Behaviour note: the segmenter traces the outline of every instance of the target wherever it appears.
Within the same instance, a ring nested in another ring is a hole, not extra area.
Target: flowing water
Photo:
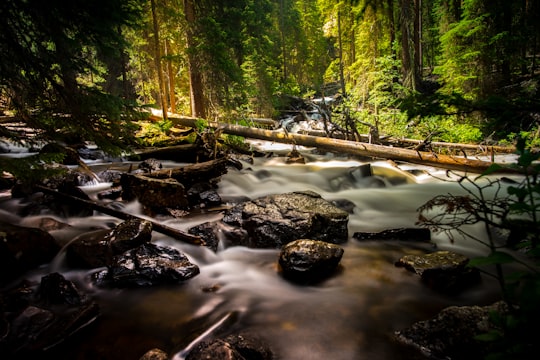
[[[444,171],[416,166],[397,169],[385,161],[372,162],[374,176],[366,177],[359,171],[351,171],[363,163],[355,160],[306,154],[306,165],[286,165],[284,157],[262,158],[238,171],[231,169],[220,181],[219,192],[224,199],[246,196],[250,198],[300,190],[313,190],[328,200],[348,200],[356,205],[349,219],[349,241],[342,245],[345,250],[339,273],[320,284],[313,286],[292,285],[277,273],[278,250],[259,250],[237,247],[221,249],[216,253],[204,248],[179,242],[164,235],[153,232],[153,242],[179,249],[201,268],[201,274],[181,285],[138,289],[103,289],[93,286],[89,279],[90,271],[67,269],[61,252],[52,263],[26,276],[36,282],[46,273],[57,271],[73,281],[99,303],[102,315],[96,322],[87,327],[54,353],[56,359],[137,359],[151,348],[160,347],[176,360],[183,359],[192,346],[202,339],[236,333],[248,333],[263,339],[274,350],[277,359],[302,360],[411,359],[416,358],[394,344],[391,338],[394,331],[410,326],[413,322],[429,318],[448,305],[480,305],[490,303],[496,299],[497,287],[489,277],[484,277],[481,284],[461,294],[453,296],[442,295],[425,287],[416,275],[394,266],[395,261],[406,254],[424,253],[435,248],[453,250],[472,257],[481,254],[487,249],[469,241],[450,242],[445,234],[432,234],[433,244],[394,241],[382,242],[361,242],[351,238],[355,231],[372,232],[394,228],[415,227],[418,207],[436,195],[461,192],[459,185],[439,180],[432,175],[444,176]],[[73,227],[51,232],[60,242],[67,243],[80,233],[101,228],[111,228],[121,220],[96,213],[94,217],[61,219]],[[199,223],[219,219],[221,214],[217,212],[190,216],[182,219],[157,218],[169,226],[184,230]],[[14,215],[23,204],[5,197],[0,204],[0,216],[15,223],[30,225],[40,217],[20,218]],[[124,211],[140,215],[140,206],[136,202],[124,205]],[[472,226],[467,230],[483,238],[482,226]],[[91,195],[105,186],[84,189]],[[92,164],[107,167],[114,164]],[[179,166],[168,162],[166,166]]]

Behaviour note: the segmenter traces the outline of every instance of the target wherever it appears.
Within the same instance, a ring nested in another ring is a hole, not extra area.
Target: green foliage
[[[447,231],[452,238],[452,232],[457,232],[465,237],[482,243],[489,248],[489,255],[471,260],[469,265],[485,270],[495,266],[495,273],[487,273],[496,277],[501,287],[501,296],[508,306],[508,311],[492,314],[491,321],[498,329],[478,336],[478,340],[490,343],[492,351],[487,359],[501,359],[514,358],[527,359],[538,351],[534,334],[540,317],[540,273],[537,268],[540,263],[540,225],[538,216],[540,212],[540,174],[539,153],[530,150],[526,145],[526,139],[520,138],[517,143],[518,159],[511,167],[522,175],[521,180],[510,185],[505,185],[504,179],[494,177],[500,169],[500,165],[494,165],[478,178],[474,179],[465,176],[459,177],[459,183],[467,195],[441,195],[429,201],[419,208],[419,223],[438,231]],[[463,225],[483,223],[487,236],[487,243],[462,229]],[[508,234],[506,242],[501,244],[494,235],[494,229]],[[503,270],[503,266],[518,267],[522,269],[508,275]],[[512,251],[519,251],[522,255],[517,256]]]
[[[47,178],[64,173],[68,170],[62,167],[53,167],[48,165],[55,163],[62,163],[65,154],[57,153],[47,153],[45,154],[38,154],[23,158],[18,159],[10,158],[0,158],[0,169],[13,175],[16,180],[24,184],[35,184]]]
[[[9,98],[10,107],[33,128],[45,130],[40,133],[46,140],[55,140],[68,134],[78,136],[84,140],[96,142],[105,151],[114,151],[123,145],[128,145],[130,137],[128,125],[132,104],[120,98],[131,99],[127,91],[121,92],[106,91],[105,87],[112,90],[119,75],[109,65],[122,60],[124,44],[121,31],[122,27],[135,25],[140,10],[141,0],[118,1],[101,0],[91,2],[76,0],[68,2],[58,1],[17,0],[0,2],[0,17],[11,20],[2,23],[0,34],[1,59],[0,64],[0,95]]]

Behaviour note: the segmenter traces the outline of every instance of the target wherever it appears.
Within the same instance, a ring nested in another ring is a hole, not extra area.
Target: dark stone
[[[313,284],[325,279],[334,274],[345,251],[340,246],[321,241],[305,239],[299,239],[284,245],[280,253],[279,260],[279,264],[284,277],[298,283]]]
[[[181,183],[174,179],[159,179],[147,177],[140,175],[123,174],[121,178],[121,183],[123,191],[122,198],[127,201],[131,201],[136,199],[144,206],[148,208],[159,212],[163,209],[167,208],[176,209],[187,209],[189,204],[185,188]]]
[[[168,360],[169,358],[168,354],[162,350],[157,348],[150,350],[143,355],[139,360]]]
[[[138,169],[140,169],[144,171],[142,172],[150,173],[154,171],[157,171],[162,169],[162,163],[158,160],[154,158],[150,158],[145,160],[138,165]]]
[[[27,271],[49,262],[54,258],[60,249],[54,238],[48,233],[40,229],[22,227],[6,223],[0,221],[0,286],[17,278]]]
[[[4,325],[0,339],[0,353],[4,358],[15,359],[38,358],[51,349],[68,339],[77,332],[93,322],[99,315],[99,307],[80,292],[73,283],[67,280],[60,274],[51,274],[44,277],[36,293],[29,288],[24,286],[2,293],[3,314],[2,319]],[[19,303],[22,298],[24,302]]]
[[[199,344],[187,355],[186,360],[201,360],[205,359],[220,360],[270,360],[274,359],[272,351],[259,339],[252,336],[242,335],[230,335],[225,338],[206,341]]]
[[[40,285],[37,291],[38,298],[44,303],[48,305],[81,305],[83,302],[83,295],[78,290],[74,283],[65,279],[60,273],[52,273],[43,277],[42,277]]]
[[[406,329],[395,332],[395,338],[398,343],[414,348],[427,359],[483,359],[490,352],[490,348],[493,344],[489,342],[477,340],[476,336],[487,333],[492,330],[500,330],[491,321],[490,314],[494,312],[502,314],[507,313],[507,307],[502,301],[492,305],[483,307],[477,306],[452,306],[444,309],[433,319],[418,322]]]
[[[111,263],[113,256],[119,255],[126,251],[137,247],[143,244],[151,241],[152,224],[150,221],[139,219],[130,219],[119,224],[112,230],[105,229],[83,234],[69,244],[66,250],[66,259],[71,266],[90,268],[101,267],[106,266]]]
[[[219,242],[218,234],[220,230],[219,229],[219,223],[215,222],[208,222],[206,223],[202,223],[187,230],[189,234],[198,236],[205,240],[205,246],[216,252],[218,248]]]
[[[355,232],[352,237],[359,240],[375,240],[406,241],[410,241],[431,242],[431,234],[429,229],[425,228],[397,228],[395,229],[391,229],[385,230],[378,232]]]
[[[187,192],[189,202],[192,207],[197,207],[197,206],[202,208],[206,207],[217,206],[221,204],[222,200],[220,196],[215,189],[215,185],[208,183],[197,183],[192,185]]]
[[[114,258],[113,261],[103,279],[112,286],[121,287],[142,287],[166,284],[175,284],[189,279],[199,274],[199,267],[191,262],[185,255],[172,248],[167,248],[148,243],[140,246]]]
[[[478,269],[467,267],[469,260],[466,256],[448,251],[437,251],[439,252],[421,255],[407,255],[403,257],[396,262],[396,266],[405,268],[410,271],[420,275],[422,281],[429,287],[437,291],[448,293],[457,293],[473,285],[478,283],[481,279]]]
[[[248,235],[247,243],[241,243],[233,245],[243,245],[256,248],[279,248],[295,239],[306,238],[340,244],[348,241],[348,213],[338,208],[315,193],[307,191],[267,196],[243,203],[235,206],[226,212],[222,221],[228,225],[240,227],[246,231]]]

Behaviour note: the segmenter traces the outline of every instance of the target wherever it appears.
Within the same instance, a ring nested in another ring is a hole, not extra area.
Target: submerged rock
[[[14,225],[0,221],[0,285],[3,285],[10,281],[14,280],[27,271],[49,262],[54,258],[60,249],[54,238],[48,233],[40,229],[23,227]]]
[[[439,251],[433,253],[421,255],[407,255],[403,257],[396,262],[396,266],[405,268],[410,271],[420,275],[422,281],[430,287],[435,290],[447,293],[455,293],[461,291],[470,286],[477,283],[481,280],[478,269],[467,267],[469,260],[466,256],[448,251]]]
[[[495,312],[502,314],[508,312],[507,307],[502,301],[492,305],[483,307],[477,306],[452,306],[444,309],[433,319],[417,322],[408,328],[395,333],[395,338],[398,343],[415,348],[427,359],[483,359],[489,352],[491,343],[476,339],[477,335],[485,334],[492,330],[499,330],[490,319],[490,314]]]
[[[186,360],[201,360],[205,359],[220,360],[273,360],[274,356],[270,348],[259,339],[252,336],[242,335],[230,335],[224,338],[206,341],[199,344],[187,355]]]
[[[1,294],[2,316],[4,323],[0,340],[0,353],[6,358],[38,358],[93,322],[100,315],[98,304],[88,300],[87,296],[79,291],[75,284],[67,280],[60,273],[54,273],[43,277],[36,292],[26,285]]]
[[[222,220],[226,224],[244,229],[246,236],[240,238],[228,237],[233,245],[242,245],[257,248],[280,248],[284,245],[297,239],[306,238],[338,244],[348,241],[348,213],[322,198],[319,194],[309,191],[266,196],[237,205],[227,211]]]
[[[114,258],[107,271],[99,273],[93,278],[100,285],[109,285],[119,287],[141,287],[179,283],[189,279],[199,274],[199,267],[189,261],[188,257],[173,248],[163,247],[148,243],[126,252]]]
[[[282,273],[284,277],[298,283],[304,283],[309,284],[318,282],[328,277],[334,273],[340,262],[344,252],[343,248],[337,245],[321,241],[305,239],[299,239],[285,245],[280,252],[279,263]]]

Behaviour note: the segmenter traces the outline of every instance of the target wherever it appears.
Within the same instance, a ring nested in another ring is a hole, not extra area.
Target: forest
[[[124,0],[64,1],[15,0],[2,2],[0,32],[0,107],[5,114],[14,114],[42,132],[43,137],[54,139],[65,133],[74,134],[109,150],[127,146],[133,141],[130,123],[148,108],[162,109],[166,121],[168,112],[237,123],[252,116],[275,117],[284,106],[287,97],[331,97],[341,99],[332,120],[364,133],[373,126],[381,133],[404,137],[452,142],[510,144],[519,136],[525,136],[532,145],[539,141],[538,48],[540,33],[540,2],[528,0],[230,0]],[[0,127],[1,135],[9,135],[5,128]]]

